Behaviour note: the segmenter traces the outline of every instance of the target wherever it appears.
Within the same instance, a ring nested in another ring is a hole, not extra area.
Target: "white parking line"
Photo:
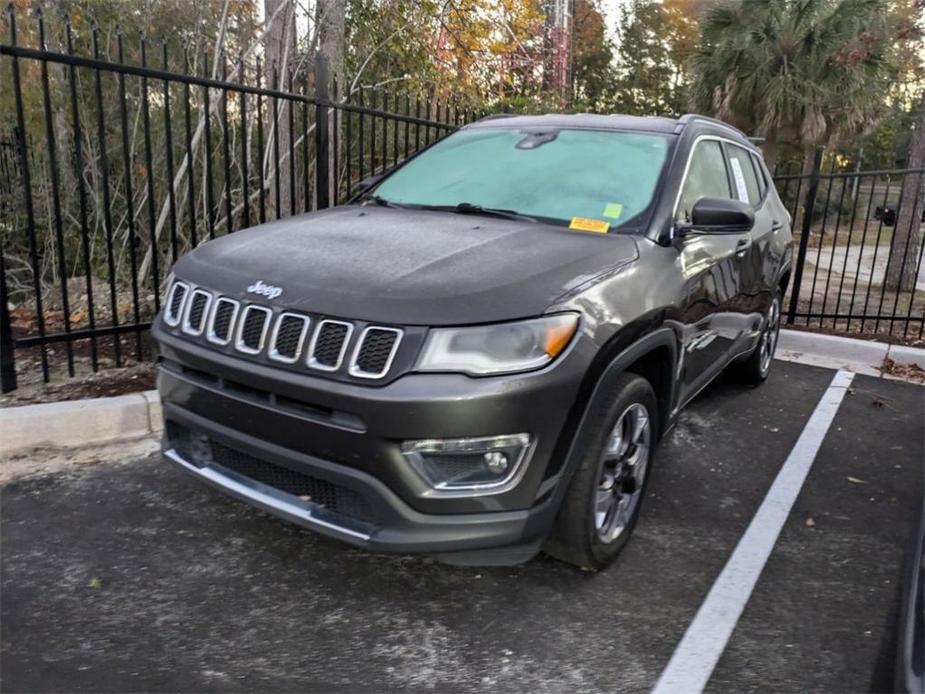
[[[820,400],[788,457],[779,472],[762,503],[681,640],[654,688],[654,694],[701,692],[706,685],[739,619],[777,540],[854,374],[846,371],[838,371]]]

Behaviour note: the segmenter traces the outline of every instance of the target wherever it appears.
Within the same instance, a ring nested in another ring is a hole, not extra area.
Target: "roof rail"
[[[508,113],[494,113],[482,117],[472,122],[480,122],[498,119],[509,118],[516,116],[520,114]]]
[[[682,115],[678,120],[678,123],[675,129],[675,134],[679,133],[691,122],[696,120],[706,122],[723,127],[734,132],[744,138],[748,139],[748,136],[741,130],[723,121],[714,118],[692,113]]]

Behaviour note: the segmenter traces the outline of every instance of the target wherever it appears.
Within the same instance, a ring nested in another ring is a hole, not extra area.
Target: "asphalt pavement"
[[[616,563],[603,573],[585,573],[543,556],[513,569],[448,567],[425,557],[372,555],[296,528],[204,487],[154,456],[131,461],[114,460],[13,482],[0,489],[0,685],[4,691],[367,691],[400,690],[477,691],[648,691],[654,685],[764,498],[835,372],[777,361],[768,384],[748,390],[723,377],[690,405],[658,454],[636,535]],[[706,688],[711,691],[858,691],[889,690],[904,557],[923,495],[925,388],[857,375],[833,420],[779,538]]]

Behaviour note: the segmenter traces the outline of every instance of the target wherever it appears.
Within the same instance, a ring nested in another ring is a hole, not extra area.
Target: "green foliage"
[[[888,0],[722,0],[706,10],[702,26],[700,46],[693,57],[692,105],[696,110],[714,115],[767,138],[766,157],[774,161],[779,142],[798,142],[807,147],[829,141],[833,136],[854,133],[866,127],[885,107],[885,87],[889,82],[894,43]]]

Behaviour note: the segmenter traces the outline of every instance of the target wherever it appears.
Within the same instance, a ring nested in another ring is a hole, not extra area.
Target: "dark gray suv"
[[[377,180],[347,206],[272,222],[204,244],[177,261],[164,310],[155,323],[167,458],[206,482],[287,520],[370,550],[429,553],[454,563],[506,564],[525,561],[541,549],[582,567],[601,568],[617,555],[636,523],[658,440],[670,429],[680,409],[726,367],[732,366],[747,384],[760,384],[768,375],[777,338],[782,295],[788,285],[792,242],[790,220],[758,152],[738,129],[697,115],[673,119],[586,115],[489,118],[460,129]]]

